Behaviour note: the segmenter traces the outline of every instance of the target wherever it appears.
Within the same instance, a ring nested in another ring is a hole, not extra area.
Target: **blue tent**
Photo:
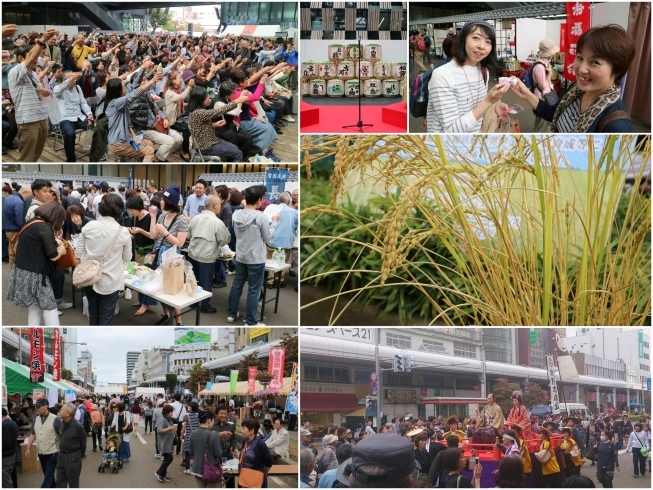
[[[548,414],[552,412],[552,410],[550,406],[539,405],[537,406],[532,407],[530,411],[532,415],[543,416]]]

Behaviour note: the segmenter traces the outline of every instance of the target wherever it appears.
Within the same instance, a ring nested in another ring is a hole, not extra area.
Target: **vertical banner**
[[[267,168],[265,175],[265,186],[267,190],[266,199],[272,203],[276,203],[279,194],[285,190],[285,185],[288,174],[288,169],[271,168]]]
[[[576,55],[577,44],[578,40],[583,33],[590,29],[590,2],[567,2],[566,7],[566,12],[567,16],[566,21],[567,41],[565,55],[565,67],[564,78],[571,81],[576,81],[576,76],[574,72],[573,65]]]
[[[249,366],[248,371],[248,393],[254,393],[255,389],[257,370],[257,366]]]
[[[566,25],[568,25],[564,22],[560,24],[560,31],[559,42],[560,52],[565,53],[566,51],[566,46],[567,42],[566,35]]]
[[[206,383],[206,385],[205,389],[208,391],[210,391],[212,387],[212,381],[211,383],[210,381]]]
[[[238,370],[231,370],[230,373],[230,393],[234,394],[236,391],[238,374]]]
[[[557,333],[555,335],[555,350],[560,377],[561,381],[578,380],[579,376],[572,357],[567,349],[563,338]]]
[[[54,337],[53,362],[54,364],[52,377],[53,381],[61,381],[61,375],[60,344],[60,339],[59,328],[54,328]]]
[[[557,385],[555,377],[554,362],[552,355],[546,355],[547,365],[547,373],[549,381],[550,389],[550,403],[552,410],[552,414],[560,414],[560,407],[559,394],[557,389]]]
[[[291,376],[291,384],[290,391],[293,392],[298,392],[297,380],[298,378],[298,363],[293,363],[293,368]]]
[[[129,189],[133,188],[133,170],[130,166],[129,173],[129,175],[127,184],[127,188]]]
[[[291,414],[298,414],[298,398],[296,393],[289,393],[286,399],[286,402],[285,411]]]
[[[639,359],[644,358],[644,336],[643,329],[639,329],[638,332],[638,355]]]
[[[283,381],[285,358],[285,348],[281,347],[272,347],[269,352],[269,365],[268,370],[274,377],[269,384],[269,388],[272,390],[281,390],[283,386]]]
[[[43,328],[30,328],[30,379],[32,383],[40,382],[44,382],[45,364],[44,355],[43,332]]]

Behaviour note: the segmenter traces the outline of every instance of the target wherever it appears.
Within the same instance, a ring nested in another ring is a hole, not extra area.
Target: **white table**
[[[283,264],[282,266],[278,266],[268,265],[271,263],[266,262],[265,272],[272,272],[277,285],[276,290],[276,295],[272,298],[266,300],[267,283],[267,274],[265,274],[265,279],[263,284],[263,288],[261,314],[261,319],[264,319],[265,306],[267,302],[275,301],[275,305],[274,312],[276,314],[278,309],[278,305],[280,289],[281,277],[281,272],[285,270],[289,270],[292,266],[289,264]]]

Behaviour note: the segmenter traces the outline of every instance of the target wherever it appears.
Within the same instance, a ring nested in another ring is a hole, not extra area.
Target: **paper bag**
[[[163,268],[163,293],[166,294],[175,295],[181,291],[184,287],[184,269],[183,264],[179,266],[174,268]]]

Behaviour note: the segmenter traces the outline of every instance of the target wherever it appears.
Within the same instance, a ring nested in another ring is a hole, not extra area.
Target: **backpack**
[[[533,64],[528,70],[524,71],[520,77],[521,81],[527,86],[530,91],[534,93],[535,88],[535,84],[532,76],[532,72],[535,66],[540,65],[544,66],[544,63],[538,61]]]
[[[324,463],[325,454],[323,454],[318,460],[315,468],[318,475],[322,474],[326,471]]]
[[[423,37],[419,35],[415,37],[415,46],[418,51],[425,51],[426,49],[426,44]]]
[[[145,417],[149,417],[153,416],[154,409],[149,407],[145,407],[143,410],[144,415]]]
[[[82,411],[84,415],[83,416],[83,426],[86,433],[92,432],[91,431],[91,417],[85,405],[81,404],[77,409]]]
[[[434,69],[432,69],[417,76],[413,83],[413,89],[410,94],[409,107],[410,105],[410,112],[413,117],[423,117],[427,115],[428,99],[428,86]]]
[[[430,36],[426,35],[424,38],[424,40],[426,48],[430,48],[431,46],[431,41]]]

